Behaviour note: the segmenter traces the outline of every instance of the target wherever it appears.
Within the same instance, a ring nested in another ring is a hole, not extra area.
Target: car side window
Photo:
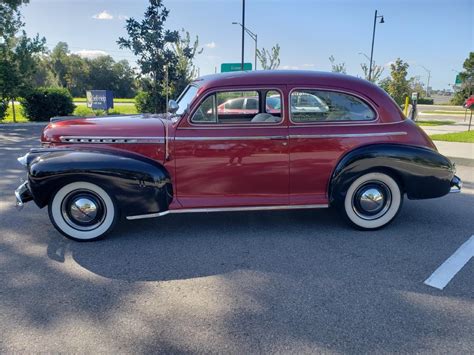
[[[280,117],[281,115],[281,96],[280,92],[273,90],[271,90],[266,92],[266,99],[265,112]]]
[[[281,120],[281,96],[279,92],[275,90],[242,90],[238,91],[224,91],[215,93],[205,98],[193,115],[191,121],[193,123],[237,124],[246,123],[279,123]]]
[[[195,112],[192,118],[192,122],[199,123],[213,123],[217,122],[217,116],[215,108],[215,95],[211,95],[204,100]]]
[[[318,90],[306,90],[296,90],[291,93],[291,110],[291,121],[298,123],[312,122],[331,121],[365,121],[376,119],[376,114],[370,106],[362,100],[355,96],[348,94],[334,91]]]

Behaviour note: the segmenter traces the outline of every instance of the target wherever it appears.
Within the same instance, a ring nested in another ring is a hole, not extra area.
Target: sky
[[[280,56],[282,69],[298,69],[327,71],[331,70],[330,55],[334,56],[337,62],[344,62],[350,75],[363,76],[359,63],[368,62],[364,55],[370,56],[374,14],[375,10],[384,17],[385,24],[377,24],[374,51],[375,62],[386,67],[382,77],[389,75],[389,64],[399,57],[410,64],[409,76],[419,76],[422,82],[426,83],[428,74],[423,67],[431,71],[430,86],[436,89],[448,89],[455,79],[456,71],[462,70],[462,64],[470,51],[474,51],[474,0],[373,0],[246,0],[246,27],[258,35],[258,47],[270,48],[277,43],[281,46]],[[22,10],[27,33],[32,36],[38,33],[46,38],[48,47],[52,48],[59,41],[67,42],[72,52],[78,52],[85,56],[93,56],[103,52],[117,59],[128,59],[133,65],[135,58],[130,51],[120,49],[115,42],[121,36],[126,36],[125,24],[127,18],[141,19],[148,4],[148,0],[31,0]],[[165,26],[171,30],[183,28],[199,38],[200,45],[204,50],[195,62],[202,76],[220,70],[220,63],[241,62],[241,26],[231,24],[242,20],[242,0],[164,0],[164,4],[171,11]],[[245,37],[245,61],[253,63],[255,43],[249,36]]]

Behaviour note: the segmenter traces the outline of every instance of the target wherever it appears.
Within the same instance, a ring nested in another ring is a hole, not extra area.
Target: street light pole
[[[257,70],[257,48],[258,50],[257,43],[257,34],[255,34],[255,53],[254,57],[255,55],[254,62],[255,62],[254,66],[254,70]]]
[[[431,71],[425,67],[421,65],[420,65],[427,73],[428,74],[426,90],[426,96],[428,97],[430,96],[429,89],[429,84],[431,75]]]
[[[242,39],[241,58],[241,69],[243,72],[244,68],[244,51],[245,33],[245,0],[242,0]]]
[[[257,34],[256,34],[250,30],[242,24],[238,22],[232,22],[232,24],[239,25],[243,28],[243,29],[255,42],[255,50],[254,59],[255,71],[257,68],[257,55],[258,43],[257,45],[258,38]]]
[[[375,10],[374,20],[373,27],[373,31],[371,49],[371,53],[369,67],[368,80],[371,81],[372,70],[373,58],[374,42],[375,38],[375,34],[376,28],[377,18],[381,18],[380,23],[384,23],[384,19],[383,15],[377,15],[379,11]]]

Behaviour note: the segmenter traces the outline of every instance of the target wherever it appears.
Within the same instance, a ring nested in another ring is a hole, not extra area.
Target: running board
[[[168,214],[183,213],[197,213],[220,212],[249,211],[281,210],[302,209],[307,209],[326,208],[330,205],[326,204],[316,204],[312,205],[293,205],[271,206],[260,206],[238,207],[211,208],[201,208],[183,209],[169,210],[161,212],[140,215],[128,216],[125,218],[128,220],[135,220],[140,219],[160,217]]]

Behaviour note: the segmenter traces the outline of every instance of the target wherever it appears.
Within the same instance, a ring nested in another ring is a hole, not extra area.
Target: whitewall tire
[[[104,189],[97,185],[89,182],[78,181],[70,183],[62,187],[55,193],[50,202],[48,208],[49,216],[55,228],[62,234],[71,239],[79,241],[89,241],[96,240],[102,237],[112,229],[117,221],[118,213],[116,206],[112,198]]]
[[[397,215],[401,207],[403,199],[403,194],[397,182],[390,176],[384,173],[378,172],[372,172],[363,175],[356,179],[350,186],[341,207],[342,211],[350,222],[358,228],[365,230],[372,230],[380,228],[390,223]]]

